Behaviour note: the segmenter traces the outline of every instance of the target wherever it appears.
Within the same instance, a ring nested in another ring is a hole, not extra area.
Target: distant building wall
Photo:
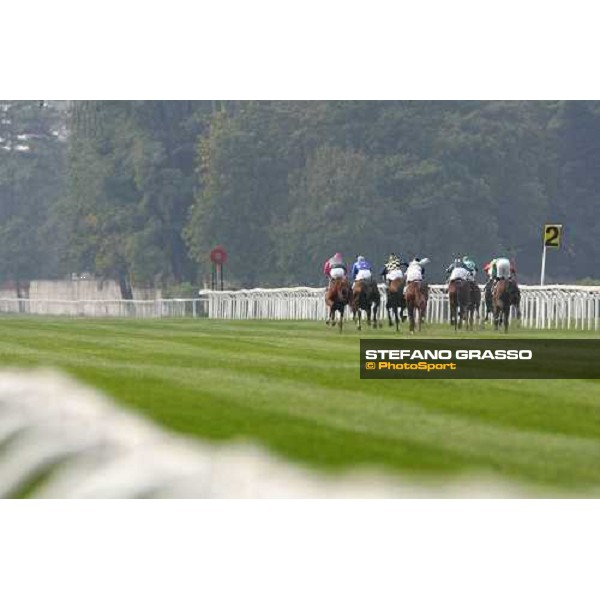
[[[122,299],[120,287],[116,281],[108,280],[35,280],[30,282],[28,297],[33,300],[43,299],[62,300],[118,300]],[[163,297],[160,289],[153,288],[133,288],[133,298],[137,300],[151,300]],[[0,286],[0,298],[17,298],[16,290],[11,286]]]
[[[18,297],[16,289],[11,285],[5,284],[7,285],[0,285],[0,298],[5,298],[14,299]]]

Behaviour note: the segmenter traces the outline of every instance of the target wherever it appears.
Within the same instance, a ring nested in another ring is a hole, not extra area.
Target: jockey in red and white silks
[[[341,253],[336,252],[333,256],[325,261],[323,268],[323,274],[331,280],[337,279],[341,279],[345,278],[347,273],[347,269],[345,264]]]

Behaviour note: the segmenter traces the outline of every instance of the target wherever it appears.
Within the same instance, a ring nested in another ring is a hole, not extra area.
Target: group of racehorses
[[[363,312],[366,313],[367,324],[375,328],[383,326],[377,319],[381,301],[381,295],[376,282],[363,280],[355,281],[352,287],[346,278],[333,280],[326,291],[325,300],[330,313],[326,324],[338,325],[341,331],[343,324],[343,319],[345,307],[349,307],[358,330],[362,329]],[[386,307],[390,328],[394,323],[398,332],[400,319],[404,320],[403,311],[407,310],[411,333],[420,328],[426,311],[428,295],[427,285],[421,281],[413,281],[406,284],[403,278],[397,278],[388,283]],[[340,318],[336,322],[335,313],[340,312]]]
[[[358,330],[362,329],[363,312],[366,313],[367,324],[375,328],[383,326],[378,320],[381,296],[377,283],[372,280],[358,280],[351,286],[346,278],[331,280],[325,294],[325,300],[329,313],[327,324],[336,325],[342,330],[345,307],[348,306]],[[413,281],[406,283],[402,276],[388,282],[386,306],[389,327],[395,326],[398,333],[400,321],[406,320],[405,309],[409,320],[409,330],[411,334],[420,329],[425,317],[429,293],[427,284],[423,281]],[[463,328],[463,323],[468,331],[474,329],[475,313],[480,321],[481,290],[475,282],[461,279],[449,281],[447,290],[450,309],[450,323],[457,330]],[[507,333],[511,306],[516,308],[517,318],[520,318],[520,291],[514,279],[500,279],[485,287],[485,321],[491,314],[496,331],[501,325]],[[336,311],[340,316],[336,322]]]
[[[520,291],[516,282],[513,278],[506,279],[490,280],[485,287],[485,321],[492,314],[494,326],[496,330],[502,325],[506,333],[508,329],[511,307],[515,307],[517,318],[520,319]],[[460,279],[448,282],[448,294],[450,309],[450,322],[457,330],[462,327],[463,321],[468,329],[473,330],[476,312],[479,321],[479,310],[481,303],[481,291],[476,282]]]

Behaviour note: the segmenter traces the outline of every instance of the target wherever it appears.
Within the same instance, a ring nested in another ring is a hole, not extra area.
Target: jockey
[[[409,264],[406,271],[406,282],[409,283],[413,281],[422,281],[425,274],[424,265],[428,263],[430,259],[426,258],[421,259],[416,256]]]
[[[462,258],[462,262],[464,266],[467,270],[469,274],[467,278],[468,281],[475,282],[477,276],[478,270],[475,261],[471,259],[468,255],[467,255]]]
[[[512,275],[517,273],[513,263],[507,258],[503,257],[499,257],[494,259],[486,265],[488,274],[492,280],[509,279]]]
[[[381,273],[381,277],[387,282],[404,276],[402,269],[403,266],[409,266],[402,262],[401,260],[395,253],[391,253],[388,258]]]
[[[355,281],[364,280],[371,280],[372,274],[372,268],[371,263],[366,260],[364,256],[358,255],[357,259],[352,268],[351,274],[351,278]]]
[[[333,256],[325,261],[323,268],[323,274],[331,280],[340,279],[346,279],[347,269],[345,264],[341,253],[336,252]]]
[[[449,275],[448,282],[458,280],[468,280],[469,272],[466,266],[463,261],[458,256],[449,266],[446,270],[447,275]]]
[[[496,283],[500,280],[508,280],[508,286],[509,294],[515,300],[511,300],[516,307],[517,311],[517,318],[521,318],[520,305],[520,292],[516,278],[516,267],[513,259],[509,259],[505,257],[499,257],[492,260],[484,266],[484,270],[489,276],[484,289],[486,305],[486,311],[492,312],[492,298]]]

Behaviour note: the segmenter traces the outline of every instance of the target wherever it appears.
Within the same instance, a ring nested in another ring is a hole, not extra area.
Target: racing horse
[[[367,316],[367,324],[376,328],[378,324],[378,315],[381,299],[380,293],[376,282],[372,280],[358,280],[354,282],[352,290],[351,306],[353,313],[354,322],[358,321],[357,328],[360,331],[362,327],[362,311],[365,311]]]
[[[492,292],[494,280],[490,279],[486,283],[484,289],[485,310],[485,314],[484,321],[488,321],[489,315],[493,315],[493,309]]]
[[[406,304],[409,320],[409,331],[413,335],[416,327],[419,332],[421,329],[421,325],[425,317],[428,298],[428,290],[427,285],[422,281],[417,280],[409,282],[406,286],[405,291]]]
[[[448,283],[448,292],[450,311],[450,324],[454,325],[455,331],[462,328],[463,321],[467,318],[469,308],[471,301],[471,289],[470,282],[460,279],[456,279]]]
[[[498,280],[493,288],[492,295],[494,326],[495,330],[498,330],[500,325],[504,325],[504,332],[508,333],[510,309],[513,305],[517,307],[517,318],[520,318],[520,292],[515,283],[505,279]]]
[[[507,289],[510,305],[510,307],[515,307],[516,318],[520,320],[521,316],[520,304],[521,300],[521,294],[516,279],[510,277],[507,281]],[[486,284],[484,291],[485,297],[485,316],[484,321],[487,321],[490,315],[494,318],[493,294],[495,287],[495,281],[491,279]],[[503,322],[503,315],[501,312],[499,323],[500,326]]]
[[[470,300],[467,311],[467,322],[468,326],[472,331],[474,324],[474,318],[476,312],[477,314],[477,320],[480,321],[480,308],[482,295],[479,286],[474,280],[470,282]]]
[[[337,279],[332,281],[325,294],[325,303],[329,310],[329,316],[325,324],[335,326],[336,322],[335,315],[336,311],[340,313],[340,317],[337,323],[341,334],[343,327],[343,320],[345,307],[351,300],[351,291],[349,283],[347,279]]]
[[[399,314],[403,322],[405,318],[402,314],[406,306],[406,301],[404,295],[404,277],[400,277],[390,280],[387,291],[386,308],[389,326],[393,327],[392,314],[393,314],[395,321],[396,331],[399,332]]]

